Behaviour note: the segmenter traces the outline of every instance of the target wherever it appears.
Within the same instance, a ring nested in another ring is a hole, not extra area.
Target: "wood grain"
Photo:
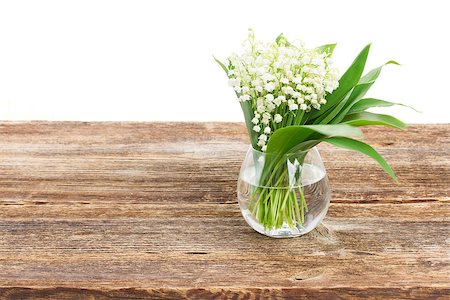
[[[365,138],[387,158],[401,181],[397,186],[369,158],[325,145],[320,147],[333,189],[332,204],[323,224],[309,234],[300,238],[281,240],[266,238],[253,231],[244,221],[238,207],[235,192],[239,168],[249,144],[245,128],[241,123],[151,123],[13,122],[0,123],[0,299],[220,299],[379,298],[449,299],[450,295],[450,125],[414,125],[404,132],[379,127],[365,130]]]

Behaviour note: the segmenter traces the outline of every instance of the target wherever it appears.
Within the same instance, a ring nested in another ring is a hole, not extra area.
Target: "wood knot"
[[[297,274],[294,276],[294,280],[299,281],[307,280],[319,277],[323,275],[324,275],[326,270],[323,268],[315,268],[307,270],[306,270]]]
[[[310,235],[314,238],[323,242],[327,244],[337,244],[338,240],[330,228],[328,228],[324,223],[320,223],[313,231],[311,231]]]

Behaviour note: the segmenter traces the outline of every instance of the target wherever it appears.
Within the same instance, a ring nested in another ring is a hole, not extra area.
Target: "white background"
[[[449,39],[450,20],[445,1],[269,1],[193,1],[76,1],[0,1],[0,120],[62,120],[223,121],[243,121],[240,108],[222,70],[213,62],[212,53],[223,59],[233,51],[239,50],[250,26],[254,28],[257,38],[272,39],[282,32],[291,39],[300,39],[311,47],[327,43],[338,42],[334,58],[342,73],[365,44],[373,42],[367,68],[373,68],[391,59],[399,61],[403,66],[387,66],[368,96],[402,102],[420,109],[421,114],[400,107],[389,111],[410,123],[426,123],[449,122],[448,112],[449,104],[448,90],[450,78]]]

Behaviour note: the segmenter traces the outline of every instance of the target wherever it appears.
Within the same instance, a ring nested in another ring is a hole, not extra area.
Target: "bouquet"
[[[255,41],[253,30],[249,29],[248,38],[244,43],[244,51],[240,54],[234,53],[223,62],[214,58],[228,76],[228,83],[234,89],[243,111],[253,152],[264,154],[265,159],[260,170],[259,183],[252,189],[248,208],[254,218],[267,229],[278,228],[286,224],[292,227],[301,225],[304,221],[304,215],[309,209],[301,186],[290,183],[293,176],[290,172],[283,157],[296,151],[302,151],[305,155],[295,156],[295,164],[302,166],[307,151],[323,141],[338,147],[357,151],[375,159],[386,172],[397,182],[394,172],[382,156],[372,146],[353,138],[361,135],[360,126],[379,125],[402,129],[406,127],[403,122],[389,115],[367,112],[369,108],[397,105],[398,103],[372,98],[364,98],[367,92],[379,76],[383,66],[390,64],[399,65],[393,60],[362,75],[369,52],[370,44],[365,46],[342,76],[333,64],[332,55],[336,44],[327,44],[310,50],[299,43],[290,43],[282,33],[272,42]],[[284,189],[287,184],[290,188]]]

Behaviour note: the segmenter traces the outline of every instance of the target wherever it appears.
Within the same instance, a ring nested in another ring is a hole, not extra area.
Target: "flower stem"
[[[250,200],[248,208],[252,215],[257,221],[263,225],[265,229],[281,228],[285,222],[291,227],[302,225],[305,221],[305,213],[309,211],[304,194],[304,188],[300,186],[290,188],[286,188],[286,182],[289,178],[287,170],[283,170],[278,176],[277,180],[272,184],[278,171],[275,167],[267,181],[267,186],[256,187],[253,191]]]

